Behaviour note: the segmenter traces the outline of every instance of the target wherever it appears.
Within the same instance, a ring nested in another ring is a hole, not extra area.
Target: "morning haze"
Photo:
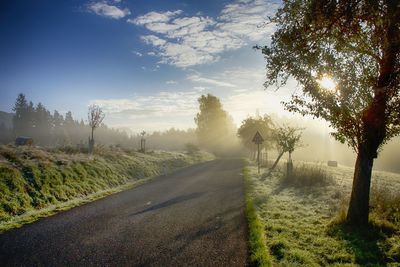
[[[269,0],[195,1],[95,0],[45,1],[7,1],[0,5],[0,145],[0,266],[364,266],[397,266],[400,262],[400,167],[398,157],[400,149],[400,1],[289,1]]]

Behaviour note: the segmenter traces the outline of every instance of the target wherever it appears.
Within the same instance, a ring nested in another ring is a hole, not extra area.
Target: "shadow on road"
[[[132,214],[133,216],[156,210],[170,206],[182,202],[187,201],[191,199],[197,198],[203,195],[205,193],[203,192],[196,192],[194,193],[188,194],[179,196],[166,201],[155,205],[141,211]]]

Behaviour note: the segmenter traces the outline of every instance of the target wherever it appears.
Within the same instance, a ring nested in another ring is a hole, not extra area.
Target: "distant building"
[[[29,145],[29,146],[33,144],[33,139],[29,137],[20,136],[15,139],[15,144],[16,146],[20,146]]]
[[[337,167],[338,166],[338,162],[336,161],[328,161],[328,166],[333,167]]]

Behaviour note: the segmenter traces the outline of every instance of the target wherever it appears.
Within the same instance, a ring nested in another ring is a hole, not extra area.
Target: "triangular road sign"
[[[252,140],[252,142],[254,142],[256,144],[262,144],[264,140],[260,133],[257,131],[255,135]]]

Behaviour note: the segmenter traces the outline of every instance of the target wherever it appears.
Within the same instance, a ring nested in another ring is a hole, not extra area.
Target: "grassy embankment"
[[[266,246],[266,240],[264,230],[264,223],[260,219],[257,213],[252,196],[252,184],[251,186],[252,179],[250,175],[249,168],[245,167],[243,170],[243,174],[245,185],[246,212],[247,221],[248,221],[249,232],[250,264],[253,266],[272,266],[272,258]]]
[[[0,146],[0,233],[5,231],[53,214],[59,211],[68,209],[86,203],[113,193],[127,189],[143,183],[164,172],[164,163],[169,171],[200,162],[212,159],[211,155],[204,153],[189,154],[166,152],[153,152],[145,154],[117,149],[100,149],[97,154],[91,157],[70,149],[63,150],[6,146]]]
[[[264,179],[258,175],[255,166],[247,167],[247,203],[253,203],[256,217],[260,220],[254,228],[256,233],[262,236],[256,243],[264,240],[264,244],[251,245],[252,253],[267,255],[264,257],[272,259],[272,266],[400,266],[400,174],[384,172],[373,172],[371,199],[370,226],[366,227],[354,227],[343,224],[350,194],[353,172],[352,168],[340,166],[336,168],[314,163],[300,163],[295,166],[294,175],[288,180],[283,171],[278,171]],[[258,229],[263,224],[263,231]],[[264,247],[265,252],[259,251]]]

